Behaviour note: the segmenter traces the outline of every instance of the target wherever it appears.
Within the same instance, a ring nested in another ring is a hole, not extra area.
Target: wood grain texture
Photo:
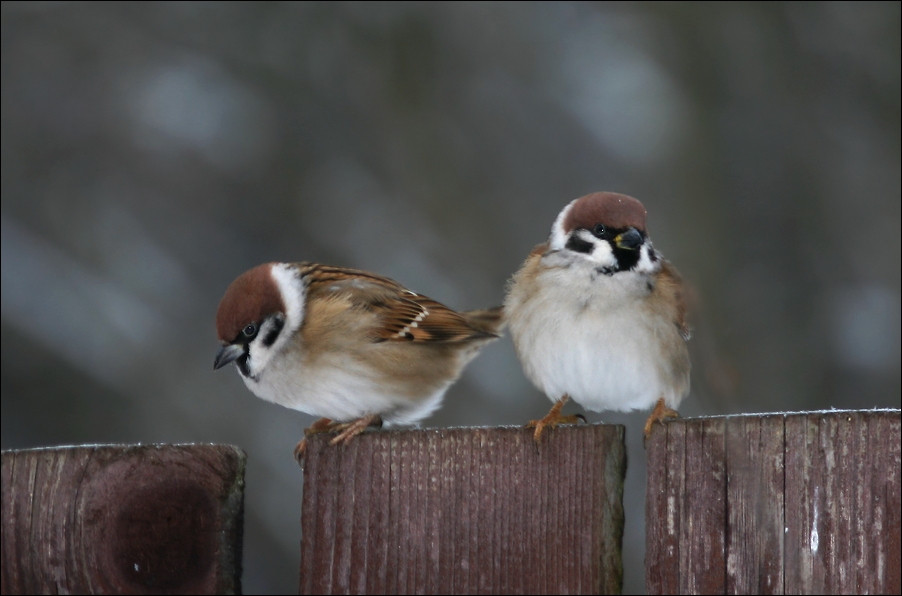
[[[882,410],[670,420],[666,425],[655,425],[648,445],[646,590],[651,594],[851,594],[900,593],[900,514],[900,412]]]
[[[221,445],[105,446],[53,448],[2,452],[2,594],[101,593],[138,594],[214,593],[240,593],[245,455],[239,448]]]
[[[622,582],[621,546],[623,526],[622,492],[626,461],[622,425],[563,426],[546,432],[537,450],[530,429],[492,428],[369,432],[342,446],[328,445],[329,436],[310,436],[304,475],[300,593],[304,594],[491,593],[521,594],[534,593],[619,593]]]

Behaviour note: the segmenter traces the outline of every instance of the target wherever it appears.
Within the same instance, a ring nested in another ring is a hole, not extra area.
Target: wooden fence
[[[619,593],[622,580],[621,541],[623,526],[622,493],[626,461],[622,426],[598,425],[559,429],[546,433],[538,449],[528,429],[513,428],[432,430],[376,433],[360,436],[342,450],[327,444],[329,437],[319,436],[311,442],[306,461],[303,508],[300,593],[307,594],[384,593],[458,594],[463,593],[549,594],[556,593]]]
[[[547,430],[538,449],[525,429],[457,429],[366,433],[342,448],[329,446],[327,436],[313,436],[307,453],[302,503],[301,593],[612,593],[621,586],[622,484],[626,465],[622,426],[582,425]],[[648,476],[646,584],[649,593],[900,593],[900,492],[900,414],[899,410],[684,419],[656,426],[647,445]],[[230,446],[147,446],[143,447],[85,447],[4,452],[2,458],[2,593],[239,593],[244,454]],[[625,514],[637,515],[641,508],[632,503]]]
[[[2,453],[2,594],[108,593],[131,594],[239,593],[245,454],[235,447],[211,445],[161,446],[106,446],[8,451]]]
[[[678,420],[657,427],[647,446],[646,551],[646,587],[649,594],[898,594],[902,591],[900,529],[900,411],[834,412]]]

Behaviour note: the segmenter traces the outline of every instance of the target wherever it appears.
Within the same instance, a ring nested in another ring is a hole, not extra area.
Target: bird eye
[[[593,233],[596,237],[602,238],[606,234],[607,230],[603,224],[598,223],[594,226]]]
[[[243,329],[243,333],[246,337],[250,338],[256,335],[257,331],[257,327],[255,323],[250,323]]]

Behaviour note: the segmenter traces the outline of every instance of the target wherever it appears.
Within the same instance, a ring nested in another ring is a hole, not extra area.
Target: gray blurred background
[[[268,260],[309,260],[373,270],[461,310],[501,304],[505,282],[535,244],[545,240],[555,215],[569,200],[598,189],[624,192],[646,203],[652,239],[694,287],[693,392],[680,410],[686,415],[840,408],[900,407],[900,3],[780,4],[539,4],[2,3],[2,448],[95,442],[216,442],[238,444],[248,452],[244,591],[297,593],[301,474],[290,453],[311,418],[253,398],[232,368],[214,374],[214,314],[223,290],[238,273]],[[426,426],[518,424],[545,414],[551,403],[524,379],[508,338],[486,348]],[[589,420],[626,423],[630,461],[626,496],[625,593],[644,591],[644,463],[641,413],[589,415]]]

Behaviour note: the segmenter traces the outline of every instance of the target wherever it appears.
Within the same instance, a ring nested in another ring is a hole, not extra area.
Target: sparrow
[[[546,416],[527,425],[535,428],[534,439],[538,443],[544,428],[577,421],[575,416],[561,416],[561,408],[571,398],[589,411],[628,411],[655,407],[643,430],[648,438],[654,422],[679,415],[675,410],[690,388],[690,361],[686,343],[689,337],[681,280],[675,268],[654,249],[646,228],[646,210],[639,200],[618,193],[602,192],[587,195],[569,203],[555,219],[548,242],[535,248],[509,283],[504,308],[515,349],[527,377],[555,403]]]
[[[319,417],[295,448],[295,457],[300,461],[306,448],[306,435],[323,432],[339,432],[330,443],[343,444],[370,426],[416,424],[437,409],[447,389],[481,348],[498,337],[503,323],[501,308],[463,312],[455,311],[388,278],[358,270],[302,262],[262,264],[240,275],[227,289],[216,312],[216,329],[221,346],[214,362],[214,371],[234,362],[247,387],[259,398]]]

